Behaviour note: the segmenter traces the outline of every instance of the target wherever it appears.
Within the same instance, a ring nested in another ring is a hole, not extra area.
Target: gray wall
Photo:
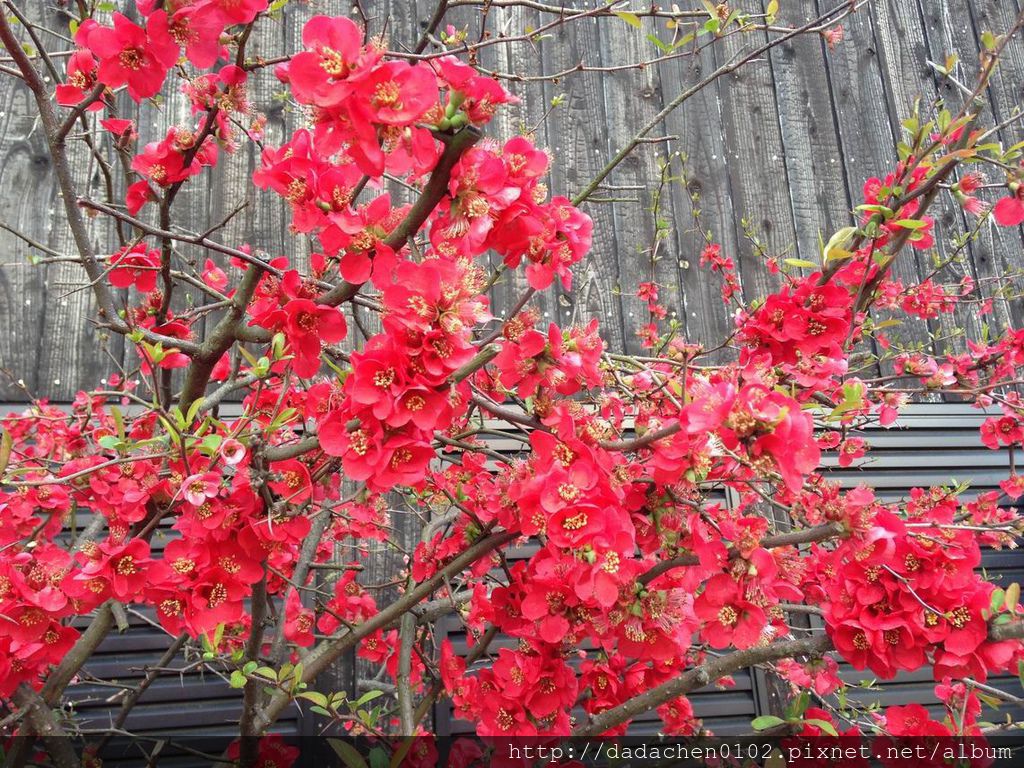
[[[1018,11],[1018,0],[870,0],[867,7],[843,22],[847,38],[831,53],[817,35],[799,38],[702,91],[670,116],[658,134],[674,139],[642,146],[608,180],[620,188],[594,197],[620,200],[586,205],[596,224],[594,252],[578,267],[575,295],[543,297],[543,310],[561,322],[599,316],[613,348],[637,351],[634,329],[647,320],[645,305],[633,295],[637,282],[653,278],[663,285],[663,302],[683,319],[690,338],[715,345],[732,324],[719,298],[719,280],[698,266],[703,239],[691,216],[691,195],[699,194],[700,224],[739,262],[746,299],[758,297],[774,286],[745,231],[780,256],[816,260],[819,239],[848,224],[865,178],[883,173],[895,163],[894,139],[915,98],[945,97],[958,108],[960,93],[934,75],[925,61],[943,61],[950,51],[960,55],[959,78],[972,81],[980,33],[1008,29]],[[576,73],[556,81],[508,83],[521,100],[488,131],[497,138],[536,125],[539,143],[555,150],[553,193],[578,192],[619,146],[675,95],[742,50],[764,41],[763,33],[730,36],[694,58],[682,57],[651,67]],[[132,359],[116,338],[100,353],[89,322],[93,303],[77,264],[28,265],[26,255],[34,249],[0,231],[0,368],[0,400],[23,400],[27,392],[64,401]],[[25,87],[10,77],[0,75],[0,219],[61,254],[73,252],[52,171]],[[177,220],[185,228],[204,230],[247,198],[250,204],[220,235],[232,245],[245,241],[274,255],[286,253],[300,260],[310,245],[287,234],[288,216],[276,195],[255,191],[247,182],[258,158],[247,148],[183,189],[176,204]],[[618,66],[659,56],[647,33],[670,39],[664,24],[645,19],[643,31],[608,17],[570,22],[540,42],[490,46],[481,55],[482,66],[531,77],[577,66]],[[1019,270],[1022,253],[1020,231],[988,228],[953,273],[985,278]],[[364,0],[372,30],[388,29],[392,49],[412,45],[432,12],[434,0]],[[312,12],[346,13],[347,2],[290,3],[282,20],[263,23],[250,45],[250,53],[269,56],[296,47],[303,20]],[[267,144],[278,144],[302,119],[281,97],[281,87],[267,71],[252,84],[253,100],[269,114]],[[1020,102],[1024,79],[1024,44],[1011,45],[990,90],[997,120],[1005,119]],[[121,104],[123,115],[138,114],[144,142],[162,136],[168,126],[187,118],[182,98],[171,98],[162,106]],[[662,162],[672,152],[687,156],[687,183],[669,182],[662,195],[659,216],[671,229],[650,259],[656,218],[650,209]],[[531,9],[493,7],[486,18],[489,31],[517,35],[550,19]],[[84,146],[73,158],[84,194],[102,198],[106,179]],[[797,24],[835,6],[839,0],[790,0],[782,4],[780,24]],[[914,252],[901,257],[894,271],[907,282],[930,272],[930,255]],[[923,344],[940,326],[907,322],[890,334]],[[450,19],[478,39],[481,15],[478,9],[454,8]],[[118,244],[110,221],[96,220],[93,233],[99,250],[109,252]],[[946,203],[935,214],[945,235],[965,225],[960,212]],[[25,0],[25,12],[61,25],[53,3]],[[1022,308],[1001,300],[996,306],[995,323],[1021,322]],[[494,300],[500,310],[521,288],[508,282],[497,287]],[[972,334],[981,333],[974,309],[967,306],[957,318]],[[124,184],[115,165],[112,175],[119,196]],[[184,248],[181,257],[202,260],[206,255]],[[551,99],[564,93],[562,105],[550,110]],[[1019,127],[1004,138],[1011,142],[1021,139]],[[68,46],[60,39],[50,39],[56,51]]]

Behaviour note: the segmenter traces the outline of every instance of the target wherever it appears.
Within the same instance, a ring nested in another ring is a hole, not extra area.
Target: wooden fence
[[[755,241],[775,256],[817,260],[820,239],[850,222],[850,209],[860,201],[863,181],[894,166],[901,121],[919,97],[925,106],[940,97],[959,107],[961,94],[928,64],[959,54],[958,78],[972,78],[982,32],[1008,29],[1018,11],[1018,0],[871,0],[843,23],[844,38],[832,51],[820,35],[800,36],[697,93],[672,113],[653,135],[664,140],[643,145],[609,177],[610,186],[585,206],[595,220],[595,247],[576,271],[576,291],[540,299],[545,315],[562,323],[600,317],[611,348],[637,351],[636,328],[647,320],[645,304],[634,296],[637,282],[653,279],[661,285],[663,299],[691,339],[714,345],[724,338],[733,323],[719,296],[719,281],[698,265],[706,232],[738,261],[746,299],[762,295],[778,281],[764,266]],[[670,39],[665,23],[646,18],[640,30],[613,16],[566,22],[538,41],[491,46],[481,51],[481,66],[522,77],[505,83],[521,100],[487,131],[497,139],[531,129],[556,158],[550,184],[553,194],[578,192],[634,133],[669,102],[721,64],[765,41],[763,33],[737,34],[700,52],[645,67],[627,66],[662,55],[648,35]],[[10,374],[0,382],[0,400],[24,400],[26,393],[66,401],[129,361],[121,341],[112,338],[100,354],[90,322],[93,301],[77,264],[30,265],[29,255],[46,256],[5,231],[0,234],[0,366]],[[44,143],[25,87],[12,77],[0,77],[0,220],[61,255],[73,250]],[[249,206],[220,233],[226,243],[248,242],[272,255],[287,254],[301,262],[310,244],[288,233],[288,215],[277,196],[253,190],[248,180],[259,158],[248,148],[227,159],[202,180],[185,186],[176,203],[176,219],[184,227],[203,232],[244,200]],[[953,273],[982,278],[1021,272],[1021,232],[988,227]],[[363,0],[372,30],[386,29],[393,49],[414,43],[434,8],[434,0]],[[249,45],[252,55],[270,55],[299,46],[302,22],[313,13],[346,13],[347,3],[289,3],[280,21],[264,23]],[[280,143],[304,118],[282,97],[282,86],[267,71],[252,81],[251,98],[268,115],[267,144]],[[1024,82],[1024,45],[1010,46],[991,87],[992,122],[1004,119],[1020,106]],[[163,103],[121,104],[122,114],[138,118],[142,143],[162,136],[170,125],[189,122],[185,100],[170,93]],[[495,3],[486,16],[490,34],[520,35],[551,19],[530,8]],[[842,0],[786,0],[778,23],[801,24]],[[103,196],[106,180],[88,151],[74,153],[74,172],[87,181],[86,195]],[[909,282],[931,271],[930,254],[913,253],[898,260],[895,275]],[[450,20],[476,38],[481,28],[481,11],[451,2]],[[946,327],[908,322],[891,334],[910,343],[923,343]],[[25,12],[56,26],[64,23],[53,2],[24,0]],[[935,213],[943,236],[964,227],[962,214],[947,203]],[[1021,323],[1024,311],[1019,302],[999,301],[995,307],[994,324]],[[115,243],[109,220],[94,222],[96,247],[110,252]],[[955,320],[975,335],[981,332],[975,310],[966,307]],[[504,282],[494,290],[499,310],[522,286]],[[531,79],[572,69],[581,64],[613,71],[578,71],[553,81]],[[685,181],[668,181],[658,195],[664,162],[672,156],[666,176],[677,177],[683,169],[679,156],[685,156]],[[757,12],[760,0],[744,0],[733,5]],[[657,220],[669,229],[653,249]],[[938,238],[938,257],[948,254],[947,238]],[[206,255],[185,248],[181,257],[199,259]],[[576,7],[595,7],[593,0],[579,0]]]

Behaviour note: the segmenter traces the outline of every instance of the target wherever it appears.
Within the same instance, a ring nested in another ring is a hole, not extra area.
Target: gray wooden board
[[[1004,28],[1017,12],[1017,2],[1005,0],[871,0],[868,7],[843,23],[846,39],[831,52],[817,36],[798,38],[686,101],[653,135],[679,137],[642,146],[606,180],[610,185],[585,206],[595,220],[594,251],[577,267],[575,295],[556,290],[534,300],[546,320],[567,323],[599,317],[612,348],[637,352],[636,329],[649,318],[635,295],[637,283],[654,278],[671,313],[683,318],[688,336],[713,347],[732,329],[731,310],[719,300],[719,279],[697,266],[705,238],[692,226],[690,194],[700,192],[701,225],[738,262],[746,299],[757,298],[778,283],[753,256],[740,222],[744,217],[773,253],[816,260],[819,240],[850,221],[849,208],[860,201],[862,182],[894,165],[893,137],[914,98],[956,97],[925,63],[955,51],[961,56],[960,76],[968,77],[982,31]],[[482,67],[534,77],[584,65],[616,68],[610,72],[577,72],[554,82],[508,82],[522,102],[496,121],[489,132],[499,139],[529,127],[554,154],[551,193],[572,195],[666,102],[732,55],[762,41],[763,35],[739,35],[699,54],[640,68],[620,66],[659,56],[647,34],[670,40],[664,21],[645,19],[639,31],[618,18],[574,20],[541,40],[489,46],[480,57]],[[77,264],[28,265],[31,248],[5,232],[0,237],[0,369],[0,398],[20,402],[29,393],[63,402],[136,358],[116,337],[100,352],[92,325],[94,305]],[[7,76],[0,78],[0,220],[63,254],[73,249],[51,167],[25,86]],[[222,158],[219,166],[184,188],[174,209],[178,225],[196,231],[217,223],[240,201],[249,204],[218,236],[232,245],[247,243],[272,255],[288,254],[301,266],[310,251],[309,239],[289,234],[287,209],[275,195],[255,190],[246,182],[259,159],[253,147]],[[375,32],[386,26],[392,48],[412,45],[435,8],[432,1],[369,0],[363,4]],[[1020,232],[988,228],[961,270],[980,280],[1023,266]],[[252,79],[252,102],[268,115],[266,142],[281,143],[303,120],[269,71]],[[313,12],[345,12],[343,8],[292,3],[280,20],[265,21],[250,43],[250,53],[267,56],[299,43],[302,23]],[[690,189],[674,184],[667,188],[659,215],[671,228],[652,267],[650,252],[655,220],[650,210],[659,162],[677,150],[686,154]],[[187,122],[187,107],[179,96],[158,104],[119,103],[122,113],[140,118],[140,144],[160,138],[170,125]],[[997,120],[1019,107],[1024,73],[1024,46],[1010,49],[991,88]],[[531,8],[496,7],[486,15],[488,34],[516,36],[551,19]],[[104,181],[94,157],[76,150],[71,159],[82,193],[102,196]],[[945,337],[950,325],[908,321],[891,333],[907,344],[929,344],[929,331]],[[931,255],[913,253],[898,261],[894,273],[909,283],[930,271]],[[492,291],[496,313],[510,306],[525,287],[521,276],[511,276]],[[807,1],[783,5],[782,22],[798,24],[832,3]],[[101,217],[90,222],[98,252],[111,253],[118,244],[112,223]],[[476,39],[484,16],[478,9],[456,8],[451,19]],[[39,1],[22,4],[32,19],[67,26],[57,9]],[[959,212],[945,204],[934,211],[943,237],[965,225]],[[1024,316],[1020,301],[999,302],[991,321],[997,328]],[[955,317],[975,336],[981,325],[968,310]],[[183,246],[177,258],[201,263],[208,254]],[[125,184],[112,157],[118,195]],[[1019,132],[1008,128],[999,138],[1010,142]],[[552,98],[566,96],[553,110]]]

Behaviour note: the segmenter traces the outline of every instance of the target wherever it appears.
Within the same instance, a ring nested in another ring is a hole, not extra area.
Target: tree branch
[[[230,309],[204,341],[193,358],[186,373],[185,381],[179,401],[179,407],[182,413],[187,413],[192,403],[204,394],[214,368],[222,356],[235,342],[237,328],[243,321],[249,304],[263,274],[262,267],[250,266],[245,273],[232,299],[232,305]]]
[[[404,247],[409,238],[415,235],[423,224],[447,193],[452,170],[463,154],[481,138],[480,130],[472,126],[467,126],[449,138],[444,150],[422,192],[402,222],[382,241],[384,245],[397,251]],[[318,303],[336,306],[349,300],[358,292],[362,284],[342,283],[318,297]]]
[[[765,645],[730,653],[713,659],[686,672],[619,705],[592,716],[572,733],[576,737],[593,737],[630,720],[637,715],[723,678],[741,669],[772,661],[801,656],[818,657],[834,649],[831,639],[824,633],[800,639],[779,641]],[[1024,620],[989,627],[989,640],[996,641],[1024,638]]]
[[[742,669],[762,663],[805,655],[819,656],[832,648],[831,640],[824,634],[802,639],[782,641],[763,646],[735,652],[715,658],[639,695],[634,697],[619,705],[592,716],[583,724],[573,731],[573,737],[593,737],[630,720],[637,715],[709,684]]]
[[[766,549],[816,542],[848,535],[848,530],[839,523],[829,523],[813,527],[767,537],[763,539],[760,546]],[[675,568],[700,564],[697,555],[682,555],[677,557],[661,561],[637,579],[640,584],[646,585],[664,573]],[[727,554],[730,559],[734,559],[740,555],[739,551],[734,548],[729,548]]]
[[[309,682],[340,656],[369,634],[394,622],[440,587],[444,582],[492,552],[516,538],[516,533],[501,532],[492,534],[480,540],[459,555],[428,579],[419,584],[383,610],[339,637],[323,641],[302,658],[303,669],[303,682]],[[261,734],[275,722],[291,701],[291,697],[279,690],[254,720],[254,733]]]
[[[22,683],[14,693],[13,701],[24,712],[25,722],[15,741],[15,748],[8,756],[9,761],[5,765],[16,766],[22,759],[30,755],[34,734],[42,739],[45,749],[53,759],[56,768],[79,768],[80,764],[71,741],[55,717],[49,706],[28,684]]]

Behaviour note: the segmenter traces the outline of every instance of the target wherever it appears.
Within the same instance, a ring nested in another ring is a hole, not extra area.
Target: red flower
[[[111,89],[127,85],[130,96],[136,101],[156,95],[161,89],[168,70],[177,61],[180,51],[169,30],[167,14],[162,10],[151,13],[144,30],[120,13],[113,13],[113,28],[104,27],[94,22],[84,22],[76,35],[76,42],[91,51],[99,59],[98,79]]]
[[[281,499],[289,503],[298,505],[309,499],[312,493],[312,488],[310,474],[307,466],[295,458],[271,464],[271,479],[268,484],[271,490]]]
[[[1024,222],[1024,184],[1017,183],[1016,190],[1011,184],[1011,194],[1007,197],[1003,198],[996,203],[993,209],[993,213],[997,224],[1008,227],[1019,225]]]
[[[130,215],[136,215],[146,203],[158,200],[157,196],[150,187],[148,181],[141,180],[130,185],[127,190],[126,195],[126,207]]]
[[[320,367],[321,342],[334,343],[342,341],[347,333],[347,325],[341,309],[316,303],[308,299],[294,299],[286,304],[284,308],[286,319],[284,329],[291,351],[294,356],[293,369],[298,376],[306,378],[315,375]]]
[[[279,733],[259,738],[255,764],[265,768],[292,768],[299,756],[300,752],[299,748],[285,744],[283,737]],[[237,761],[241,754],[241,743],[236,740],[230,744],[225,754],[229,760]]]
[[[100,121],[100,124],[123,142],[128,142],[133,141],[138,137],[134,120],[119,118],[105,118]]]
[[[911,704],[904,706],[893,706],[886,709],[884,718],[886,730],[893,736],[911,736],[915,737],[932,736],[948,736],[952,735],[948,727],[941,723],[932,719],[928,711],[920,704]]]
[[[518,103],[518,99],[507,92],[494,78],[481,75],[472,67],[453,56],[449,55],[434,60],[430,63],[436,70],[440,79],[447,84],[451,91],[461,96],[459,111],[465,114],[473,124],[484,125],[493,118],[499,106],[508,103]],[[458,103],[458,99],[452,99],[450,103]]]
[[[349,18],[317,15],[311,18],[304,26],[302,36],[304,49],[292,57],[286,68],[278,73],[285,75],[295,97],[299,102],[328,108],[338,105],[351,94],[351,85],[344,82],[356,72],[373,65],[380,58],[380,52],[375,49],[363,49],[363,31]]]
[[[76,50],[68,59],[66,67],[67,76],[66,82],[56,86],[56,100],[59,105],[72,107],[82,102],[93,88],[97,81],[96,77],[97,63],[95,58],[88,50]],[[101,100],[97,100],[88,107],[89,112],[102,109],[103,105]]]
[[[284,626],[284,633],[287,640],[301,647],[307,647],[312,646],[315,640],[313,633],[315,622],[315,615],[313,611],[302,606],[298,591],[290,591],[285,607]]]
[[[221,35],[224,30],[225,23],[214,10],[215,5],[208,4],[197,7],[187,5],[173,13],[169,25],[169,31],[174,40],[185,47],[185,57],[197,68],[206,68],[212,66],[227,50],[220,42]]]
[[[355,85],[352,107],[360,113],[359,117],[372,122],[390,125],[410,125],[420,119],[429,108],[437,103],[438,97],[436,77],[428,67],[410,64],[403,61],[390,61],[375,67]]]
[[[108,540],[89,550],[90,558],[81,571],[81,575],[90,579],[101,578],[109,585],[111,595],[119,601],[128,602],[137,599],[148,582],[148,567],[151,562],[149,544],[139,539],[133,539],[124,545]]]
[[[758,642],[767,623],[767,616],[762,608],[752,603],[743,596],[740,583],[729,574],[718,574],[708,581],[703,591],[694,602],[694,612],[702,620],[701,635],[713,648],[725,648],[732,645],[740,649],[749,648]]]
[[[171,127],[162,141],[148,143],[141,153],[132,160],[131,169],[163,187],[182,181],[201,172],[204,166],[211,166],[216,163],[218,154],[216,141],[212,137],[207,137],[202,146],[193,153],[196,136],[190,131]],[[186,153],[192,153],[190,162],[186,165]],[[133,193],[129,189],[129,197]]]
[[[155,289],[161,261],[159,250],[153,249],[147,249],[145,243],[139,243],[129,249],[127,246],[111,257],[110,262],[112,266],[108,275],[111,285],[120,288],[127,288],[134,285],[140,292],[147,293]]]
[[[247,24],[253,21],[259,13],[267,9],[269,0],[205,0],[202,7],[214,16],[224,26]]]

